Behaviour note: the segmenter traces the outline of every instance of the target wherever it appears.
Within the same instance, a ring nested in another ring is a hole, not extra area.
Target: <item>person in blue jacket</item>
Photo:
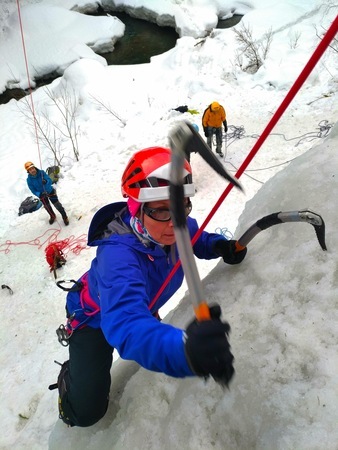
[[[95,214],[90,225],[88,236],[88,245],[98,247],[90,268],[71,289],[66,300],[67,323],[57,330],[60,343],[69,345],[69,361],[63,362],[56,386],[59,390],[59,416],[69,426],[91,426],[103,417],[107,410],[111,379],[110,371],[115,348],[123,359],[135,361],[148,370],[164,373],[172,377],[211,376],[219,383],[227,386],[233,375],[233,358],[227,338],[230,330],[229,324],[220,320],[221,310],[218,304],[210,307],[211,320],[200,322],[193,320],[185,330],[161,322],[157,312],[181,286],[184,276],[181,266],[175,273],[163,291],[157,295],[178,258],[173,224],[169,210],[170,148],[152,147],[137,152],[130,158],[122,177],[122,194],[128,201],[106,205]],[[193,247],[196,257],[206,259],[223,258],[227,264],[239,264],[246,256],[246,249],[236,253],[235,241],[228,241],[221,235],[203,231]],[[185,160],[185,175],[184,188],[187,225],[192,238],[199,227],[195,219],[188,217],[192,209],[191,197],[195,194],[190,164]]]
[[[53,187],[51,178],[47,174],[46,172],[41,169],[36,168],[32,162],[29,161],[25,163],[24,167],[28,174],[27,179],[27,184],[31,192],[40,199],[44,207],[48,213],[50,217],[49,224],[53,224],[56,219],[56,216],[52,208],[51,203],[60,213],[65,224],[65,225],[69,225],[69,220],[66,212],[59,200],[56,191]]]

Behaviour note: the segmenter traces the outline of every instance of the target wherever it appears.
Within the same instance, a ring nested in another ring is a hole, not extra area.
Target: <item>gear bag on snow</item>
[[[191,109],[186,105],[182,105],[176,108],[171,109],[179,112],[182,113],[183,113],[187,112],[193,115],[195,114],[199,114],[199,112],[195,109]]]
[[[179,112],[182,113],[188,112],[188,106],[186,105],[182,106],[180,106],[176,108],[172,109]]]
[[[67,241],[65,240],[63,241],[59,241],[51,243],[46,247],[45,252],[46,260],[50,268],[50,272],[55,271],[60,268],[66,263],[66,259],[63,250],[67,245]]]
[[[32,197],[34,196],[29,196],[22,202],[19,208],[19,212],[18,215],[20,216],[27,213],[31,213],[37,210],[42,206],[42,202],[37,198]]]

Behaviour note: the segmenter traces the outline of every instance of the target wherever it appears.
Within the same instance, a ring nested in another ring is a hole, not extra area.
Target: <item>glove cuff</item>
[[[222,257],[225,263],[233,265],[234,264],[238,264],[243,261],[245,257],[247,252],[246,246],[243,250],[237,251],[236,246],[236,241],[232,240],[220,239],[214,245],[214,249],[215,253]]]

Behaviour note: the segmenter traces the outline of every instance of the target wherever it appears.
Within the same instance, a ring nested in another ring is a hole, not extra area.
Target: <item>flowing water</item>
[[[161,27],[153,23],[138,19],[133,18],[125,13],[119,13],[113,12],[110,14],[119,18],[125,25],[125,34],[115,45],[114,51],[110,53],[101,54],[107,61],[108,65],[121,65],[134,64],[149,63],[152,56],[161,54],[169,50],[174,47],[179,36],[172,27]]]

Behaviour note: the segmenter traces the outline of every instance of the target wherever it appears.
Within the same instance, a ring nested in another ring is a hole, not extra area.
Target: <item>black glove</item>
[[[227,121],[228,120],[224,120],[223,123],[225,133],[227,133],[228,130]]]
[[[209,136],[209,132],[208,127],[203,127],[205,137],[208,137]]]
[[[219,305],[210,306],[211,320],[199,321],[193,320],[186,329],[185,351],[188,362],[191,368],[196,375],[207,378],[211,375],[220,384],[227,386],[231,379],[234,373],[233,362],[234,358],[230,350],[230,346],[227,337],[230,331],[229,323],[220,321],[221,309]]]
[[[221,239],[216,242],[214,246],[214,250],[218,255],[222,256],[225,263],[233,265],[236,264],[241,263],[245,257],[247,252],[246,246],[243,250],[237,251],[236,248],[236,240],[231,240]]]

